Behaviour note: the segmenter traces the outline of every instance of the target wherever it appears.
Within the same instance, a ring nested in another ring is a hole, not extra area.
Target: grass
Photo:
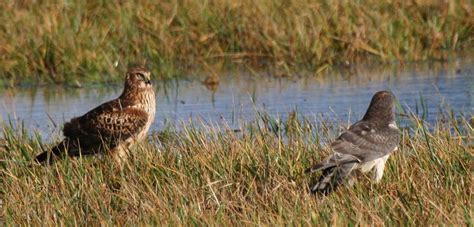
[[[171,127],[155,133],[145,142],[133,150],[132,156],[122,171],[115,167],[110,157],[66,159],[48,167],[30,166],[30,160],[40,151],[41,136],[37,134],[31,135],[21,127],[14,129],[6,123],[2,127],[3,131],[0,174],[0,223],[11,225],[83,225],[114,224],[203,225],[226,225],[233,224],[256,225],[284,224],[299,225],[319,225],[324,224],[349,225],[473,225],[473,129],[468,117],[455,118],[450,115],[434,125],[428,125],[421,119],[409,114],[409,125],[402,130],[400,149],[389,159],[383,180],[378,184],[369,183],[369,176],[363,177],[352,189],[342,188],[329,196],[313,196],[308,193],[307,186],[316,176],[307,176],[303,174],[304,169],[330,152],[326,144],[347,126],[324,120],[315,124],[293,113],[286,122],[262,113],[257,121],[248,123],[240,132],[209,124],[187,124],[179,129]]]
[[[101,82],[121,79],[124,70],[130,64],[147,64],[158,77],[170,78],[197,68],[212,70],[216,64],[232,65],[239,64],[255,68],[265,65],[277,68],[286,74],[294,69],[305,68],[320,73],[335,64],[356,62],[365,59],[374,59],[381,62],[422,60],[427,59],[448,59],[449,55],[461,50],[471,52],[474,45],[474,26],[472,5],[469,1],[459,0],[447,1],[427,0],[311,1],[307,0],[299,1],[268,0],[254,1],[246,0],[237,2],[226,0],[202,1],[142,1],[111,4],[105,1],[94,2],[46,1],[8,1],[0,5],[0,63],[1,85],[12,86],[26,82],[35,83],[61,83],[76,84],[85,81]]]

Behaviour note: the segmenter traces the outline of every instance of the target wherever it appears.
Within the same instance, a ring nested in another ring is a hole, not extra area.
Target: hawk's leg
[[[121,169],[123,169],[124,162],[125,162],[128,156],[128,149],[122,146],[117,146],[117,147],[113,149],[110,151],[114,161],[120,168]]]

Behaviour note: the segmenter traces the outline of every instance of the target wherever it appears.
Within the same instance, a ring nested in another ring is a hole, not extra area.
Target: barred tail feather
[[[330,194],[333,191],[340,185],[344,183],[353,170],[356,163],[349,163],[338,166],[334,166],[324,169],[322,174],[318,181],[311,185],[310,189],[311,193],[322,193],[326,195]]]

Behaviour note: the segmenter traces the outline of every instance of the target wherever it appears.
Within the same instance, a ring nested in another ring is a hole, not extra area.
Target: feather
[[[312,193],[321,192],[326,194],[332,191],[347,180],[348,177],[352,177],[352,171],[356,169],[362,168],[362,171],[368,171],[377,166],[375,178],[378,182],[381,179],[385,162],[390,154],[396,150],[400,140],[400,131],[395,125],[394,121],[393,106],[393,96],[388,92],[382,91],[375,94],[363,119],[350,127],[347,131],[343,133],[330,145],[334,153],[322,161],[305,170],[306,173],[312,173],[318,171],[322,171],[321,177],[309,187]]]
[[[64,124],[63,132],[64,140],[59,143],[48,151],[44,151],[36,157],[36,161],[43,164],[52,158],[66,156],[76,156],[90,154],[102,153],[110,149],[113,149],[121,145],[129,145],[130,139],[139,140],[145,135],[154,119],[155,109],[154,91],[151,86],[149,78],[149,72],[140,68],[130,70],[127,74],[126,84],[122,95],[118,98],[102,104],[82,116],[74,118]]]

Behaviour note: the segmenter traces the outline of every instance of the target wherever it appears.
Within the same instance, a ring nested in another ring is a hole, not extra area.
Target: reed
[[[0,73],[2,84],[12,86],[21,83],[56,83],[77,84],[76,81],[103,82],[119,79],[129,64],[147,64],[159,78],[168,78],[181,75],[204,65],[224,64],[229,65],[242,64],[254,68],[275,67],[285,75],[302,68],[317,72],[323,72],[334,64],[347,63],[351,64],[365,59],[372,59],[380,62],[407,61],[430,59],[447,59],[459,50],[471,51],[474,44],[472,3],[464,0],[443,1],[433,0],[417,0],[321,1],[246,0],[237,2],[228,0],[198,1],[129,1],[113,4],[106,1],[93,2],[81,1],[25,1],[6,1],[0,5]]]
[[[20,126],[13,127],[6,122],[2,126],[3,136],[0,141],[0,223],[11,225],[58,225],[138,224],[223,225],[230,224],[263,225],[275,224],[310,225],[332,224],[341,225],[441,225],[473,225],[473,127],[469,122],[469,116],[458,117],[448,114],[434,125],[430,125],[412,113],[407,113],[407,124],[402,131],[400,148],[388,161],[384,178],[379,184],[370,183],[368,174],[351,188],[341,188],[327,197],[310,195],[306,186],[317,176],[307,176],[303,174],[304,169],[330,152],[327,144],[347,126],[338,122],[323,120],[313,124],[308,119],[293,112],[287,120],[276,119],[266,113],[260,113],[257,121],[247,123],[241,131],[202,123],[186,124],[178,129],[171,126],[153,134],[148,140],[133,150],[131,158],[122,170],[118,169],[108,157],[94,158],[86,157],[62,160],[49,167],[30,166],[32,158],[43,146],[40,135],[29,133]]]

